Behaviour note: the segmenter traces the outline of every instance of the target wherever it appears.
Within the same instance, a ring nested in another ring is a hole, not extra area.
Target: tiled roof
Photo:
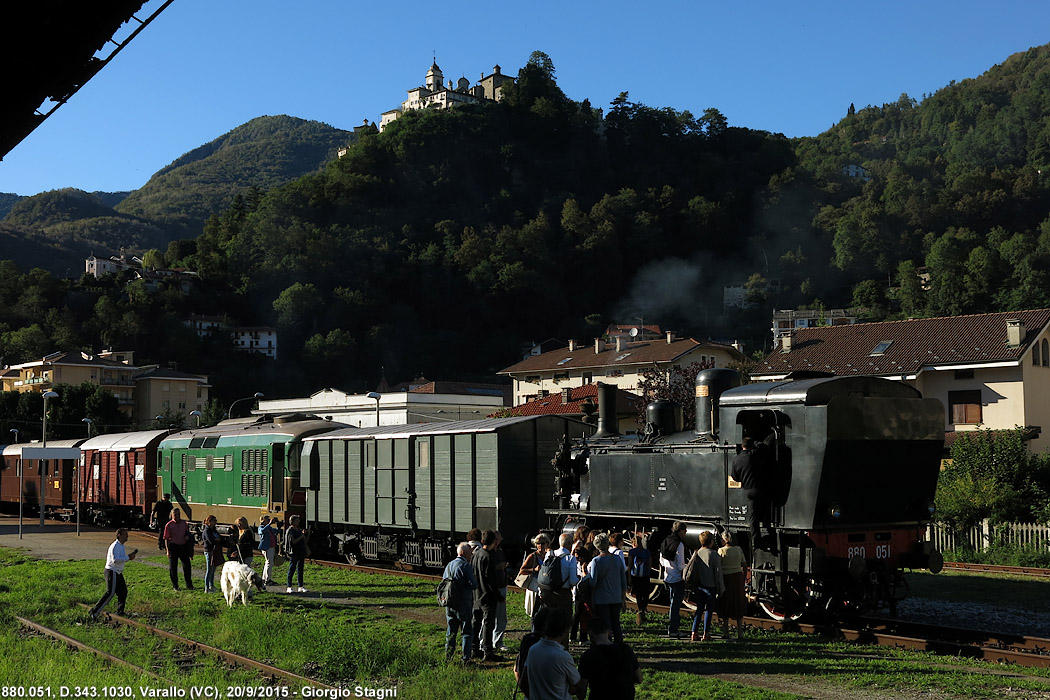
[[[435,381],[429,381],[419,386],[406,390],[410,393],[446,394],[484,396],[500,396],[507,400],[510,396],[512,387],[508,384],[502,384],[467,382],[439,380]]]
[[[499,374],[513,374],[557,370],[571,370],[589,368],[631,366],[672,362],[696,348],[716,349],[725,351],[742,360],[743,355],[732,346],[710,341],[701,342],[691,338],[685,338],[668,343],[663,339],[623,343],[618,351],[615,342],[607,343],[604,351],[596,353],[594,345],[581,346],[572,351],[565,348],[529,357],[500,371]]]
[[[141,373],[134,375],[133,379],[175,379],[192,380],[207,383],[207,378],[202,375],[192,374],[169,368],[163,368],[155,367]]]
[[[513,416],[545,415],[583,415],[582,406],[589,398],[596,407],[598,388],[597,384],[592,383],[570,389],[570,399],[568,403],[563,403],[561,391],[525,403],[510,410]],[[620,389],[617,393],[616,413],[621,414],[635,413],[638,402],[642,401],[642,396]]]
[[[57,352],[46,356],[39,360],[35,360],[23,363],[14,367],[21,367],[38,366],[46,364],[57,365],[87,365],[136,370],[136,367],[120,362],[99,357],[98,355],[92,355],[77,351],[75,352]]]
[[[791,352],[783,353],[779,344],[751,373],[755,378],[767,375],[780,376],[791,371],[825,371],[841,376],[856,375],[877,375],[884,376],[913,375],[924,367],[948,365],[1019,361],[1034,340],[1050,323],[1050,309],[1034,310],[834,326],[795,330]],[[1007,346],[1007,320],[1020,320],[1025,326],[1025,339],[1016,347]],[[872,354],[880,344],[892,341],[879,355]]]

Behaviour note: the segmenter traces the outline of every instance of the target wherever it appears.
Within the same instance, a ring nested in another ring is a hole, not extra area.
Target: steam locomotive
[[[752,564],[747,593],[775,619],[796,618],[814,608],[840,614],[894,606],[906,593],[903,569],[941,570],[942,556],[923,538],[931,515],[944,438],[944,411],[939,401],[923,398],[917,390],[902,383],[871,377],[837,377],[820,373],[797,373],[784,381],[741,386],[738,373],[725,369],[707,369],[696,377],[696,428],[682,431],[679,409],[668,401],[648,405],[646,434],[634,440],[617,434],[614,422],[601,418],[597,434],[567,444],[558,457],[558,506],[548,512],[562,532],[579,526],[648,534],[652,551],[676,520],[688,523],[686,546],[697,547],[700,531],[733,531]],[[748,510],[755,505],[732,477],[731,465],[745,436],[769,445],[771,512],[767,514],[771,533],[753,542],[747,522]],[[603,387],[599,397],[599,416],[611,417],[614,387]]]

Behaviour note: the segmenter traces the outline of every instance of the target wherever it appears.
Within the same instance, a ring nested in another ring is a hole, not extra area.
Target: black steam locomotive
[[[700,531],[733,531],[752,564],[748,594],[774,619],[797,618],[808,610],[851,612],[894,606],[906,593],[901,570],[924,568],[940,571],[941,555],[923,539],[931,515],[944,438],[943,406],[903,383],[872,377],[836,377],[817,373],[797,374],[785,381],[740,386],[738,373],[725,369],[703,370],[696,379],[696,429],[681,430],[678,406],[666,401],[648,405],[646,432],[637,439],[617,435],[614,422],[600,419],[598,433],[566,445],[558,457],[558,507],[548,512],[564,532],[580,525],[648,534],[652,551],[677,519],[689,523],[687,545],[697,546]],[[755,506],[731,475],[731,465],[745,436],[765,444],[768,457],[769,533],[753,542],[747,523],[748,509]],[[612,387],[603,387],[599,415],[611,417]]]

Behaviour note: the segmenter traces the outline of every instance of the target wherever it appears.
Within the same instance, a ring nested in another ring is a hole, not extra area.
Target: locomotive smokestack
[[[616,405],[618,390],[615,385],[598,382],[598,405],[599,409],[598,424],[598,430],[593,437],[610,437],[620,435],[617,428]]]
[[[718,409],[719,399],[723,392],[729,389],[740,385],[740,376],[737,371],[729,369],[717,369],[713,368],[700,371],[695,381],[696,432],[700,435],[714,436],[719,430]]]

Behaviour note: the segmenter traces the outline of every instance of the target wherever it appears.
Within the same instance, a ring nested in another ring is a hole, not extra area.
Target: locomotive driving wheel
[[[752,571],[753,583],[756,601],[765,614],[778,622],[798,620],[804,615],[811,600],[810,589],[806,582],[795,575],[780,572],[774,573],[772,564],[765,564]]]

